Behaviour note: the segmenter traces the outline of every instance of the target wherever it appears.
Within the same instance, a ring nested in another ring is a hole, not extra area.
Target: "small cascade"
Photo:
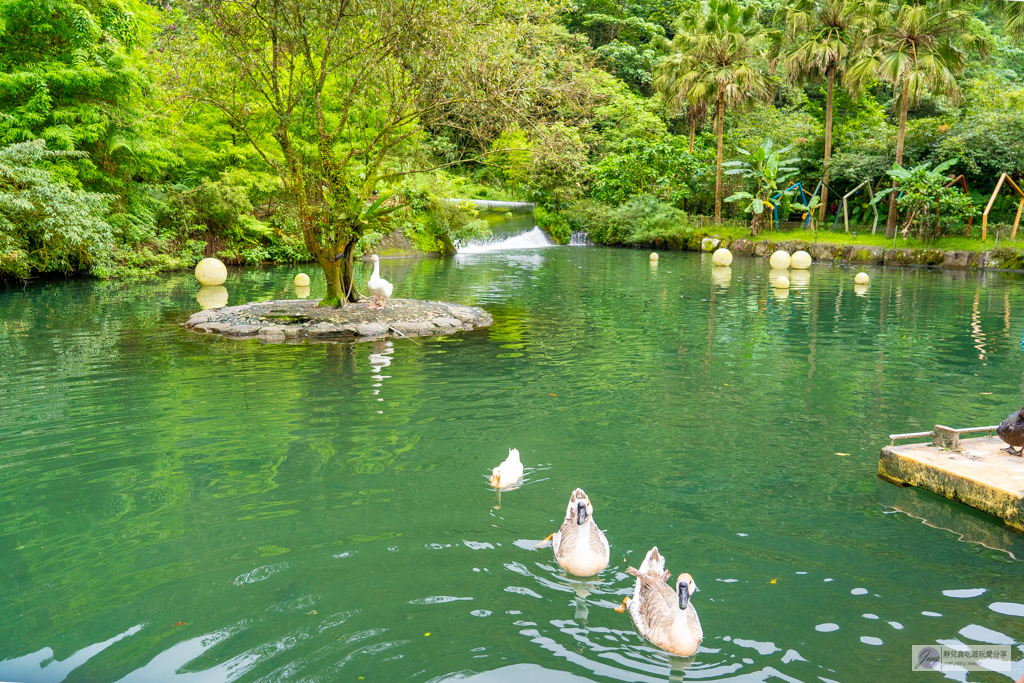
[[[526,231],[511,237],[484,242],[473,241],[458,250],[458,254],[476,254],[508,250],[531,249],[555,246],[546,233],[536,225],[532,230]]]
[[[585,231],[572,232],[569,244],[569,246],[593,246],[593,242]]]

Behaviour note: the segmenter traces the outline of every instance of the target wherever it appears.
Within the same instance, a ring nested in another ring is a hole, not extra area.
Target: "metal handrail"
[[[925,432],[920,432],[889,435],[890,441],[890,445],[894,445],[895,440],[915,438],[932,437],[936,437],[936,430]],[[991,426],[966,428],[961,429],[941,428],[946,432],[954,432],[958,435],[961,434],[983,432],[992,432],[998,429],[999,424]],[[936,427],[941,427],[941,425],[936,425]]]

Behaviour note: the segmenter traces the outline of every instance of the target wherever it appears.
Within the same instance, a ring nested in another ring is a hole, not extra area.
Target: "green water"
[[[181,325],[197,307],[193,278],[181,274],[142,282],[62,281],[0,291],[0,681],[435,681],[459,677],[482,681],[919,681],[941,676],[910,672],[913,643],[1024,641],[1024,542],[994,519],[923,492],[890,486],[875,477],[878,452],[889,433],[993,424],[1022,403],[1024,279],[1010,274],[876,269],[867,291],[854,291],[851,268],[817,266],[781,300],[769,289],[766,259],[736,259],[728,279],[713,275],[708,257],[671,252],[652,269],[645,252],[555,247],[434,260],[382,262],[397,297],[425,297],[481,305],[494,313],[494,327],[455,337],[340,345],[268,345],[191,334]],[[670,571],[692,573],[705,640],[693,663],[670,658],[638,637],[628,617],[611,610],[633,586],[624,570],[655,543],[667,557]],[[612,546],[611,566],[592,581],[569,578],[535,542],[555,530],[575,486],[585,488]],[[295,267],[230,272],[230,302],[290,297]],[[512,446],[522,451],[526,484],[497,500],[485,477]],[[952,676],[955,680],[1008,681],[1010,675],[983,672]],[[1015,644],[1013,678],[1024,673],[1021,648]],[[308,268],[315,297],[323,293],[323,278]]]

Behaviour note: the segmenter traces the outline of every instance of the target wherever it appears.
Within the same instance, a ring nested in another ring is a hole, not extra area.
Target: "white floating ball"
[[[305,299],[309,296],[310,292],[310,286],[296,286],[295,290],[295,294],[297,298]]]
[[[777,250],[770,256],[770,266],[774,269],[789,269],[791,262],[791,257],[785,250]]]
[[[859,272],[855,277],[855,284],[868,284],[870,280],[868,274],[864,272]]]
[[[716,250],[712,256],[712,262],[714,266],[720,266],[725,267],[730,266],[733,259],[733,255],[729,249],[723,247]]]
[[[226,267],[220,260],[213,258],[205,258],[197,264],[194,272],[197,280],[204,286],[216,285],[220,285],[225,282],[227,275]]]
[[[658,261],[659,257],[658,253],[654,252],[652,252],[649,257],[651,261]]]
[[[801,250],[794,252],[791,258],[791,267],[794,269],[804,270],[809,269],[812,263],[812,257],[808,252]]]
[[[221,308],[226,306],[228,302],[228,290],[222,285],[202,286],[197,294],[196,299],[203,310]]]
[[[304,273],[298,273],[294,279],[294,283],[296,287],[310,287],[310,279],[308,275]]]
[[[776,289],[788,289],[790,286],[790,282],[788,277],[784,276],[781,276],[776,279],[775,284]]]

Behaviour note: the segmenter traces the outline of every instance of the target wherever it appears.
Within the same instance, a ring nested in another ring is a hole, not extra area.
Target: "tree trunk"
[[[909,96],[906,92],[906,84],[903,84],[903,91],[901,95],[901,99],[897,145],[896,154],[896,163],[902,165],[906,128],[906,123],[909,106]],[[889,212],[887,223],[886,236],[889,239],[894,238],[896,233],[897,210],[896,206],[898,193],[893,191],[890,195]],[[899,184],[894,180],[891,186],[895,187]]]
[[[833,64],[827,71],[827,89],[824,138],[824,166],[822,186],[822,197],[818,220],[824,220],[827,212],[828,200],[829,164],[832,148],[833,106],[833,99],[836,68]]]
[[[320,302],[319,306],[342,306],[345,302],[354,303],[360,301],[360,296],[354,287],[354,270],[353,257],[357,240],[353,239],[348,242],[340,253],[333,257],[328,254],[318,259],[318,263],[323,269],[327,284],[327,294]],[[334,260],[337,256],[341,257]]]
[[[694,119],[691,123],[691,127],[689,141],[689,153],[692,154],[694,150],[695,132],[696,126],[696,122]]]
[[[724,101],[720,97],[716,105],[716,123],[715,121],[717,143],[716,166],[715,214],[715,219],[716,223],[720,223],[721,219],[723,187],[722,173],[723,155]]]
[[[355,303],[361,300],[361,297],[357,291],[354,282],[354,250],[358,240],[353,238],[346,245],[343,251],[341,279],[341,284],[347,296],[347,302],[351,303]]]
[[[318,260],[325,274],[327,285],[327,293],[318,305],[324,307],[332,306],[336,307],[341,306],[345,296],[345,291],[342,286],[341,275],[342,265],[338,262],[332,260],[330,256],[325,256]]]

